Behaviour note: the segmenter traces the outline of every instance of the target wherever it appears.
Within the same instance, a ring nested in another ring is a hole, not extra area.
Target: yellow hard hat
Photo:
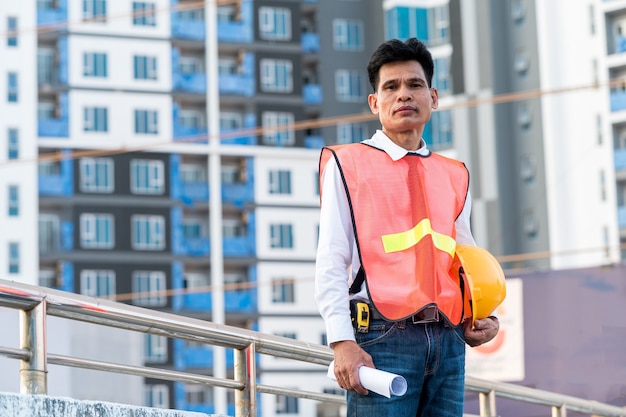
[[[506,286],[504,273],[499,263],[491,253],[484,249],[476,246],[459,244],[456,247],[455,259],[453,264],[453,268],[463,273],[466,291],[469,290],[472,312],[472,323],[477,319],[481,319],[490,316],[506,297]]]

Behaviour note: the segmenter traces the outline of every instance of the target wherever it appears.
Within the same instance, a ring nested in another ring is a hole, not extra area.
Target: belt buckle
[[[440,322],[439,311],[434,305],[425,309],[411,317],[412,324],[422,324]]]

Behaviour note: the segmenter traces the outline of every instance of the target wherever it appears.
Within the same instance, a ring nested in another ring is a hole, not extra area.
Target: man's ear
[[[377,99],[377,95],[376,93],[372,93],[368,95],[368,102],[370,109],[371,110],[373,114],[377,115],[379,111],[378,106]]]
[[[438,92],[436,88],[432,87],[431,90],[432,108],[434,110],[438,108]]]

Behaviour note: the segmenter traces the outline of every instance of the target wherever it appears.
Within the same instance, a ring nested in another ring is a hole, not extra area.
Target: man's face
[[[421,64],[416,61],[402,61],[385,64],[379,69],[379,81],[376,93],[368,95],[368,102],[373,113],[378,116],[385,133],[393,139],[396,134],[415,133],[421,138],[424,126],[430,119],[432,110],[437,108],[438,102],[438,94],[435,88],[429,88],[426,76]]]

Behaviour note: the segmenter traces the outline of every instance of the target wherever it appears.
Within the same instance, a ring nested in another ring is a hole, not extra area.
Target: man
[[[321,201],[320,235],[317,257],[315,298],[326,325],[328,341],[334,352],[334,372],[340,387],[347,390],[348,417],[370,417],[463,416],[465,345],[476,346],[491,340],[500,328],[496,317],[477,320],[471,325],[469,304],[465,300],[462,281],[451,272],[456,243],[475,245],[469,225],[471,199],[469,193],[469,175],[464,164],[430,152],[422,138],[425,125],[438,105],[438,92],[431,85],[434,67],[431,55],[423,43],[415,38],[406,41],[390,40],[379,46],[370,59],[368,73],[374,92],[367,97],[371,111],[379,117],[382,128],[362,143],[323,148],[320,161]],[[387,398],[367,391],[360,383],[358,370],[362,365],[403,375],[407,379],[408,389],[404,396]],[[355,314],[364,314],[357,302],[367,305],[369,322],[355,328]]]

